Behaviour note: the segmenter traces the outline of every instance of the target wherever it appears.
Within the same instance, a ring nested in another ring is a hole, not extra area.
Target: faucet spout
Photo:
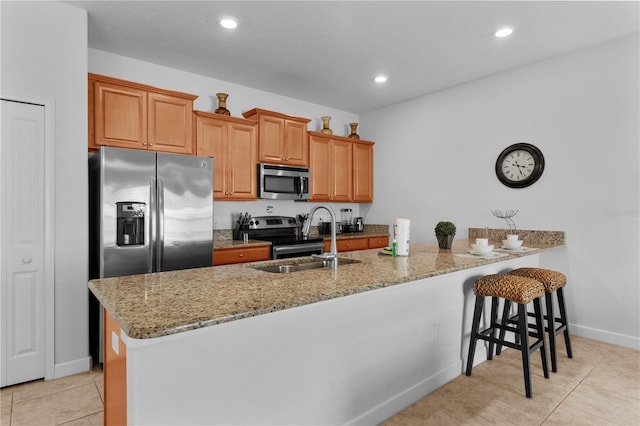
[[[302,229],[302,236],[307,239],[313,217],[313,216],[317,210],[322,209],[326,210],[330,214],[331,220],[331,241],[330,252],[319,256],[317,255],[314,257],[319,257],[326,261],[330,261],[329,267],[332,269],[337,269],[338,265],[338,260],[336,238],[336,230],[337,226],[335,214],[331,208],[323,205],[319,205],[312,208],[308,214],[308,218],[305,222]]]

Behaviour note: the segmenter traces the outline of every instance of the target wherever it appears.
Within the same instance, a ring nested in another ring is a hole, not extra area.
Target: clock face
[[[507,155],[502,162],[502,170],[505,176],[510,180],[515,182],[524,180],[531,176],[534,170],[535,165],[535,161],[531,154],[524,150],[516,150]]]
[[[544,169],[544,158],[541,151],[536,147],[530,144],[523,143],[519,143],[506,148],[499,156],[496,162],[495,169],[498,179],[507,186],[515,188],[521,188],[529,186],[539,179]]]

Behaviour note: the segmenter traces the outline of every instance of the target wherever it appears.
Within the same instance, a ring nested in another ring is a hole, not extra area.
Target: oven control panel
[[[261,229],[293,228],[297,226],[297,222],[294,217],[278,216],[260,216],[258,217],[252,217],[249,221],[249,229],[257,230]]]

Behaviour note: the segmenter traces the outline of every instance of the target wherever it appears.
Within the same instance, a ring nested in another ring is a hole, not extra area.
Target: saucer
[[[523,242],[523,240],[519,240],[515,241],[515,244],[509,244],[509,241],[507,240],[502,240],[502,248],[507,249],[516,249],[522,246]]]
[[[472,254],[473,255],[480,256],[489,255],[493,254],[493,250],[489,251],[480,252],[472,250],[471,249],[468,253]]]
[[[482,250],[478,250],[478,247],[476,244],[472,244],[471,247],[470,253],[476,255],[483,255],[488,254],[492,252],[494,248],[494,245],[478,246],[484,249]]]
[[[503,245],[501,248],[501,249],[509,251],[522,251],[526,250],[526,248],[522,246],[514,247],[508,247]]]

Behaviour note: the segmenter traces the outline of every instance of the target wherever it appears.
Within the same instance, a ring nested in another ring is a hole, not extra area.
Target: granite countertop
[[[92,280],[88,286],[129,337],[141,339],[159,337],[276,311],[408,282],[532,254],[563,246],[564,242],[552,244],[525,244],[538,250],[521,253],[509,253],[504,257],[490,259],[462,257],[470,248],[471,240],[455,240],[452,250],[439,250],[437,244],[411,244],[409,257],[395,257],[379,255],[378,249],[340,253],[340,258],[356,260],[360,263],[340,265],[337,270],[321,269],[279,274],[256,270],[254,266],[289,263],[312,259],[302,258],[258,262]]]

